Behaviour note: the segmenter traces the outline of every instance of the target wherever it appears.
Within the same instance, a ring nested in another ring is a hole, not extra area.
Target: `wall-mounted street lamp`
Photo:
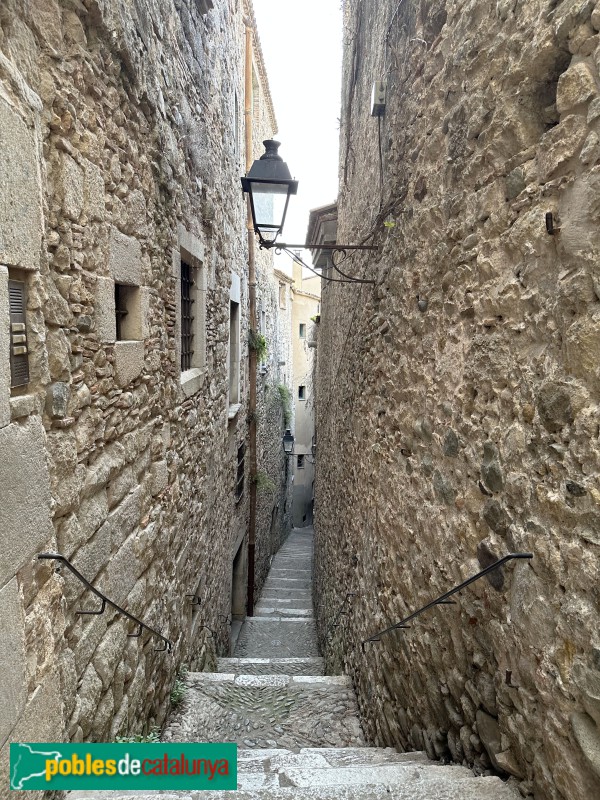
[[[246,176],[241,178],[243,192],[248,194],[249,198],[254,228],[259,240],[259,246],[263,249],[275,248],[279,252],[284,251],[300,263],[304,264],[297,254],[289,251],[300,249],[319,250],[328,250],[345,254],[346,251],[376,251],[379,247],[372,245],[323,244],[319,243],[290,244],[277,242],[277,237],[282,233],[290,196],[297,194],[298,182],[292,178],[289,168],[278,153],[279,142],[272,140],[264,140],[265,152],[259,159],[255,160]],[[343,282],[374,283],[374,281],[354,278],[338,271],[344,278]],[[339,280],[320,275],[326,280]]]
[[[295,439],[290,429],[286,429],[285,433],[283,437],[283,445],[284,451],[286,455],[292,455],[293,453]]]
[[[259,159],[255,160],[246,176],[241,178],[243,192],[249,194],[254,229],[258,236],[261,249],[274,247],[276,238],[282,231],[284,224],[290,196],[297,194],[298,182],[293,180],[287,165],[278,153],[279,142],[272,140],[264,140],[265,152]]]

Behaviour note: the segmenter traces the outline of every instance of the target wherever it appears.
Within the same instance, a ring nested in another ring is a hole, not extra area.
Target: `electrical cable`
[[[330,282],[347,283],[370,284],[375,284],[375,280],[362,279],[350,277],[347,279],[337,279],[322,275],[314,269],[306,264],[295,252],[285,247],[276,248],[276,252],[285,252],[295,261],[322,279]]]

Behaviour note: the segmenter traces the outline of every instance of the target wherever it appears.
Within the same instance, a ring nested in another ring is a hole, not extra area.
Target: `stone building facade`
[[[600,4],[586,0],[499,2],[424,0],[420,3],[346,0],[338,236],[340,242],[376,241],[379,253],[351,255],[343,269],[375,284],[331,284],[324,293],[319,337],[316,565],[322,634],[348,592],[357,592],[326,645],[329,665],[349,671],[358,689],[365,725],[372,740],[502,772],[536,800],[587,800],[600,795],[600,597],[599,593],[600,509],[598,414],[600,335],[600,137]],[[533,552],[533,560],[515,563],[459,593],[456,605],[433,608],[405,629],[361,647],[361,641],[400,619],[507,553]],[[385,82],[385,111],[380,117],[370,115],[373,82]]]
[[[293,431],[295,439],[292,463],[293,468],[292,517],[294,526],[299,527],[312,524],[314,484],[314,456],[313,451],[315,424],[315,404],[314,377],[316,333],[316,319],[320,311],[321,278],[315,275],[303,276],[303,266],[294,260],[293,271],[291,337],[293,352]]]
[[[246,25],[255,30],[251,0],[147,0],[124,5],[110,0],[8,2],[0,7],[0,597],[1,796],[5,797],[9,741],[109,740],[118,735],[147,731],[164,720],[175,670],[183,663],[200,669],[229,648],[229,625],[235,601],[244,604],[244,545],[248,520],[248,471],[244,450],[247,434],[248,287],[246,207],[238,179],[244,171],[244,66]],[[282,525],[286,486],[279,481],[258,507],[256,572],[259,586]],[[36,555],[57,550],[105,594],[173,642],[172,653],[160,650],[163,641],[143,631],[109,608],[101,616],[76,613],[97,610],[100,602],[66,569]],[[258,39],[254,32],[252,115],[256,149],[277,130]],[[260,402],[259,468],[283,471],[281,406]],[[262,292],[276,314],[276,282],[264,257],[257,270]]]

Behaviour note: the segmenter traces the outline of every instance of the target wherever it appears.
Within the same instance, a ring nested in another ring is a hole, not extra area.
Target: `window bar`
[[[181,370],[185,371],[191,368],[192,364],[193,346],[193,304],[194,302],[191,296],[191,288],[194,284],[192,267],[187,263],[183,261],[181,263]]]

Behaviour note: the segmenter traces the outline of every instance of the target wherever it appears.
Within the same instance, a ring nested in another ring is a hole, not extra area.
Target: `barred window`
[[[182,372],[188,370],[192,367],[192,358],[194,351],[194,331],[193,324],[194,322],[192,290],[194,283],[193,267],[182,259],[181,264],[181,368]]]

